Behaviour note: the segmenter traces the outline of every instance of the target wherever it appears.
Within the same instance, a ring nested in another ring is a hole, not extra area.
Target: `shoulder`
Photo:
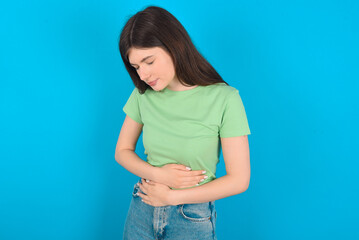
[[[222,92],[230,94],[230,93],[234,93],[234,92],[238,91],[235,87],[228,85],[224,83],[223,84],[219,84],[218,86],[221,90]]]
[[[208,88],[209,92],[211,93],[218,98],[227,99],[231,96],[238,94],[239,90],[234,87],[230,86],[225,83],[217,83],[215,84],[209,85]]]

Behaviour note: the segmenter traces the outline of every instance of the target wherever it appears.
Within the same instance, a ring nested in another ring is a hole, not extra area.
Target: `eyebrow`
[[[145,57],[140,61],[141,63],[148,59],[149,58],[153,56],[154,55],[150,55],[146,57]],[[130,63],[132,65],[136,65],[138,64],[134,64]]]

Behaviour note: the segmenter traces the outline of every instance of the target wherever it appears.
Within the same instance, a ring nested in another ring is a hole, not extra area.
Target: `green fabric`
[[[145,93],[141,95],[135,87],[122,110],[130,117],[130,118],[139,123],[143,124],[143,143],[148,164],[159,167],[171,163],[183,164],[192,168],[192,170],[206,170],[207,179],[199,185],[206,183],[215,179],[216,169],[220,154],[221,149],[220,138],[232,137],[246,135],[250,134],[247,118],[241,98],[237,89],[224,83],[218,83],[207,86],[198,86],[192,89],[181,91],[173,91],[166,88],[160,91],[155,91],[151,89],[147,89]]]

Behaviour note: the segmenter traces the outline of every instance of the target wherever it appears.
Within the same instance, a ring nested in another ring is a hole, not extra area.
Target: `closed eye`
[[[150,65],[155,61],[151,61],[153,62],[148,63],[146,64]],[[140,67],[136,68],[134,67],[137,71],[139,68]]]

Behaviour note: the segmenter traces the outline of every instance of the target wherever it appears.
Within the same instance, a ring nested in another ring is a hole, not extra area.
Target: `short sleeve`
[[[138,123],[143,124],[141,117],[140,109],[139,93],[137,88],[134,88],[134,89],[131,94],[123,108],[123,111],[132,119]]]
[[[225,137],[233,137],[238,136],[249,135],[250,131],[244,106],[241,98],[237,89],[228,97],[223,113],[220,127],[219,132],[220,137],[224,138]]]

